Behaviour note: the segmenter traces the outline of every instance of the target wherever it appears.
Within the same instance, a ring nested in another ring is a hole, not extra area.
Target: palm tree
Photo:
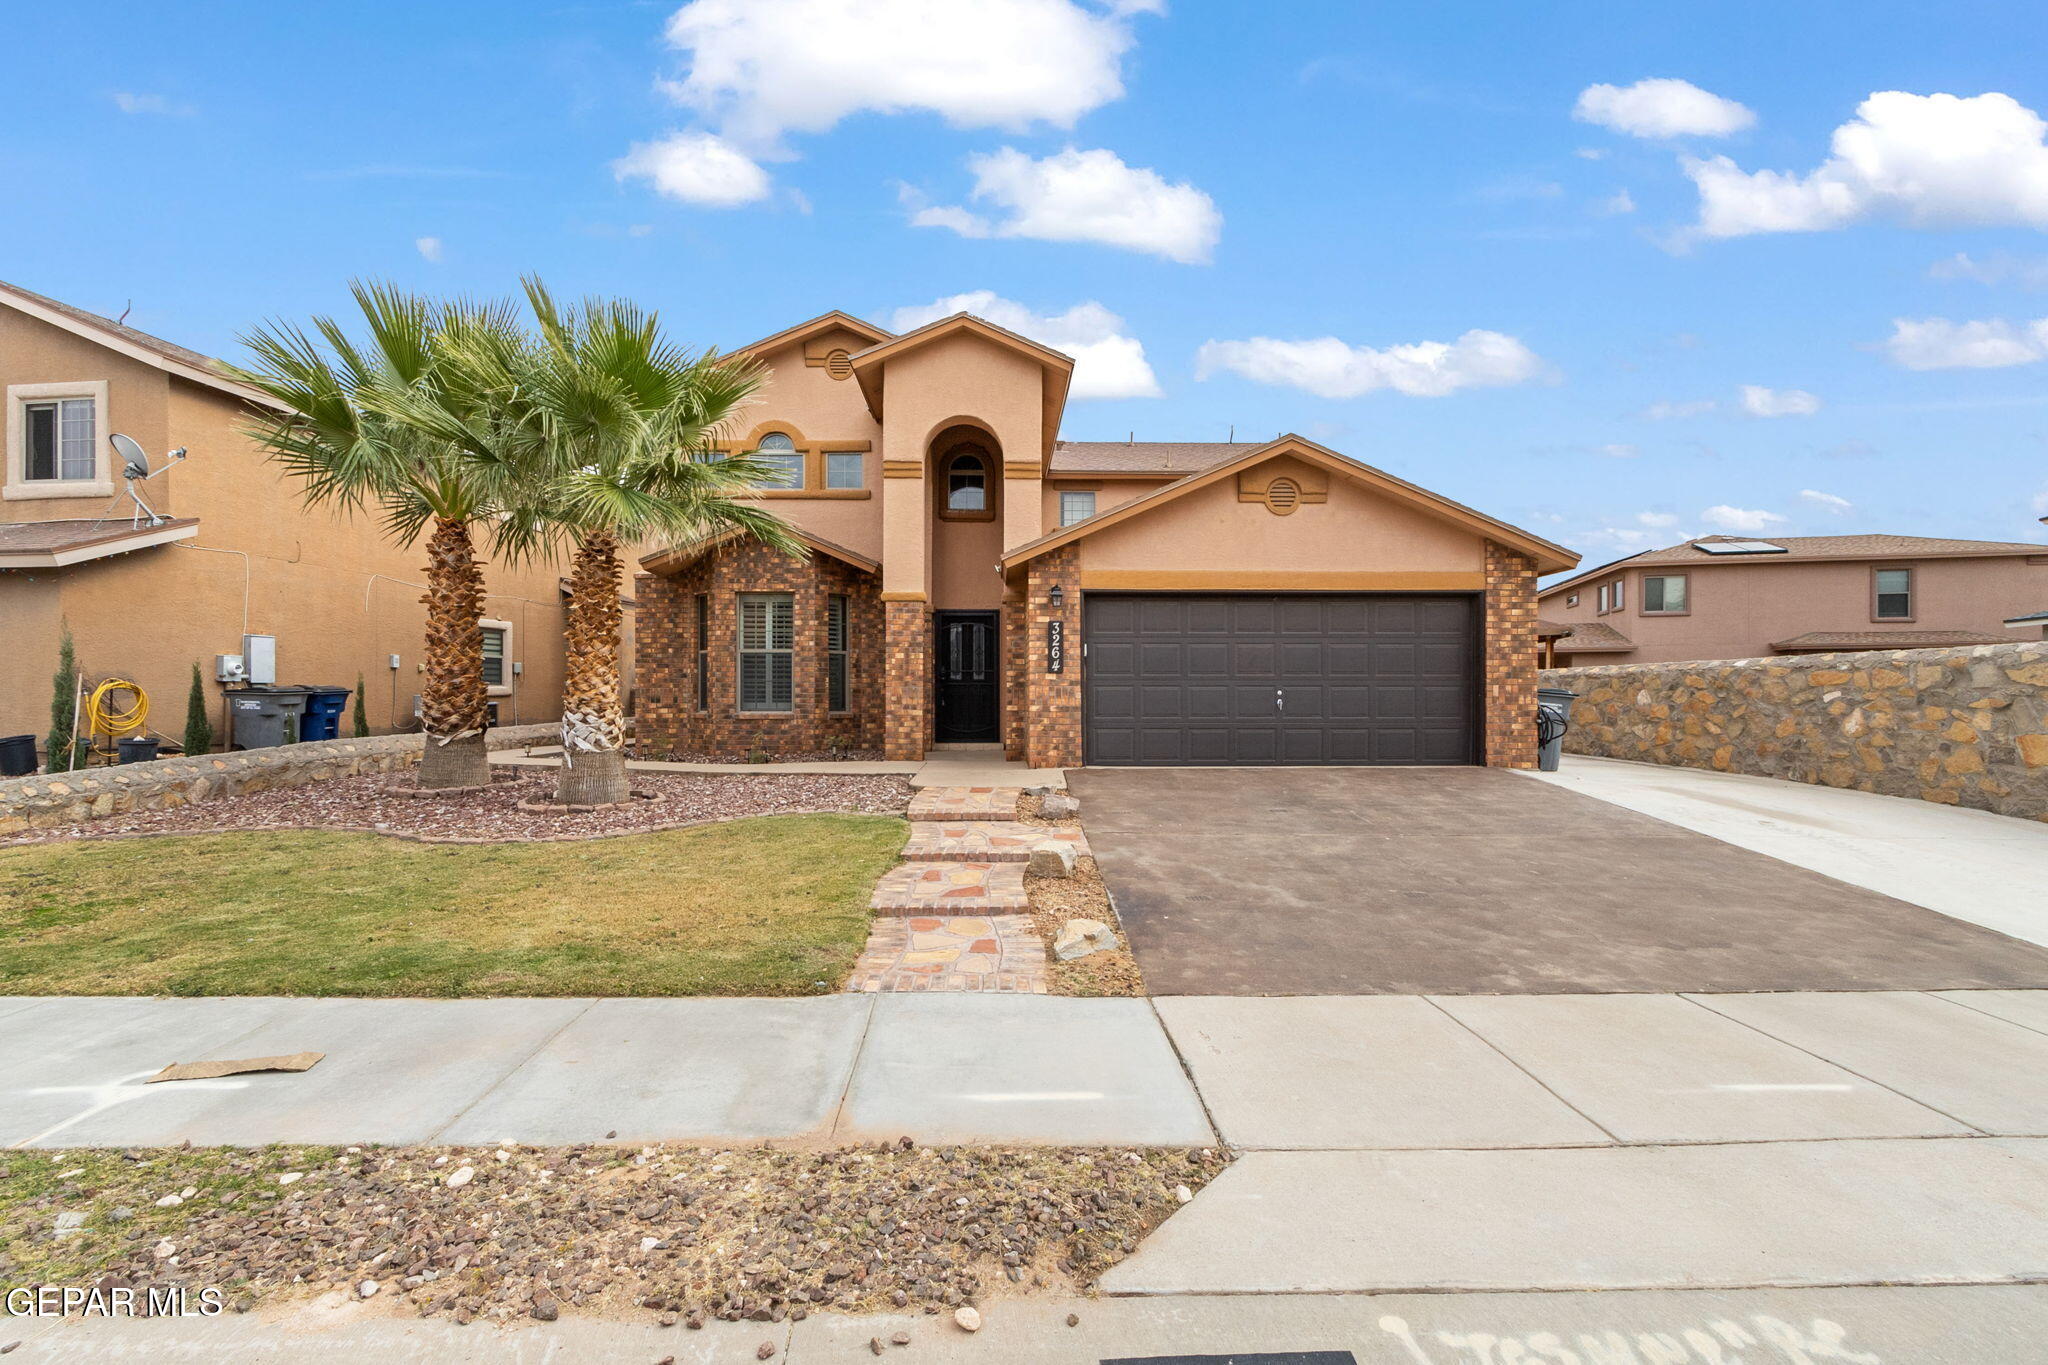
[[[758,367],[709,352],[689,353],[663,338],[656,316],[622,300],[589,300],[576,307],[559,306],[538,279],[524,282],[539,334],[524,352],[480,357],[478,378],[498,367],[495,380],[484,381],[516,442],[504,457],[523,472],[524,493],[500,527],[499,542],[510,554],[529,554],[562,539],[573,548],[562,720],[564,760],[558,800],[573,805],[618,803],[629,799],[624,757],[624,717],[620,683],[621,560],[623,548],[652,538],[672,543],[734,532],[798,557],[809,552],[784,523],[751,499],[775,471],[758,460],[719,457],[717,442],[761,383]]]
[[[379,284],[355,283],[350,289],[367,327],[367,340],[356,342],[332,318],[315,317],[312,335],[290,323],[271,323],[242,338],[254,358],[248,367],[229,367],[235,378],[278,402],[283,411],[259,413],[245,430],[301,481],[305,503],[380,512],[387,537],[402,545],[414,545],[428,526],[425,605],[427,609],[421,703],[426,741],[417,779],[423,788],[486,786],[490,780],[484,737],[487,715],[481,632],[484,586],[472,539],[472,526],[502,512],[511,498],[517,472],[501,456],[504,442],[448,439],[451,426],[474,432],[494,429],[503,417],[451,357],[502,352],[515,345],[520,329],[506,304],[438,303]]]

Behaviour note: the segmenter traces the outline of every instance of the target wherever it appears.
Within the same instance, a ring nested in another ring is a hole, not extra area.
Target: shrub
[[[61,632],[58,668],[53,678],[51,726],[46,745],[46,771],[53,773],[69,771],[78,766],[77,735],[79,677],[72,634],[66,623]]]
[[[210,753],[213,745],[213,733],[209,718],[208,705],[199,664],[195,662],[192,667],[191,680],[183,738],[183,753],[195,756]]]

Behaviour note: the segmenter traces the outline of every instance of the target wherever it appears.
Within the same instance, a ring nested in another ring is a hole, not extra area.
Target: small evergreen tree
[[[194,662],[183,739],[183,750],[186,755],[197,756],[210,753],[213,742],[213,734],[208,714],[208,706],[199,664]]]
[[[53,773],[71,771],[76,765],[76,738],[79,677],[76,662],[74,642],[67,622],[61,632],[58,668],[53,678],[51,728],[46,745],[46,771]]]
[[[353,705],[353,738],[367,738],[370,734],[364,697],[365,685],[364,675],[359,672]]]

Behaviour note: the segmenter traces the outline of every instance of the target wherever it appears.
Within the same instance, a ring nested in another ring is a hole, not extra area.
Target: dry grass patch
[[[747,819],[690,829],[573,843],[426,845],[366,834],[276,831],[40,844],[0,849],[0,994],[539,996],[803,995],[828,993],[840,986],[866,936],[868,899],[879,874],[894,862],[908,831],[900,818],[845,813]]]

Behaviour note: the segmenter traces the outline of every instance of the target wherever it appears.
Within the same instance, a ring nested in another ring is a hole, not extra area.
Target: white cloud
[[[1887,91],[1873,93],[1858,108],[1855,118],[1834,130],[1829,158],[1807,175],[1773,171],[1744,172],[1727,156],[1683,162],[1700,193],[1700,218],[1691,236],[1725,238],[1760,233],[1828,230],[1865,218],[1882,217],[1916,227],[1956,225],[2012,225],[2048,228],[2048,123],[2009,96],[1995,92],[1972,97]]]
[[[1677,524],[1678,519],[1675,514],[1650,512],[1638,513],[1636,519],[1642,526],[1652,528],[1668,528]]]
[[[1811,416],[1820,410],[1822,403],[1817,396],[1807,391],[1795,389],[1776,389],[1755,385],[1743,385],[1740,389],[1740,404],[1743,411],[1752,417],[1769,418],[1792,416]]]
[[[1579,158],[1590,161],[1598,161],[1606,159],[1609,154],[1608,150],[1604,148],[1581,147],[1574,150],[1574,155]]]
[[[1639,446],[1629,443],[1609,443],[1594,447],[1595,452],[1608,458],[1629,459],[1638,457],[1641,451]]]
[[[2027,289],[2048,289],[2048,257],[2020,257],[1998,251],[1980,260],[1960,251],[1954,256],[1933,263],[1927,272],[1930,278],[1946,281],[1966,280],[1993,286],[2012,285]]]
[[[437,236],[420,236],[415,239],[415,247],[422,258],[431,263],[439,263],[443,258],[443,241]]]
[[[1922,319],[1894,318],[1894,334],[1881,345],[1893,362],[1907,369],[2001,368],[2038,362],[2048,356],[2048,318],[2016,323],[2002,318],[1959,322],[1937,317]]]
[[[1669,138],[1681,136],[1724,136],[1751,127],[1757,119],[1752,111],[1739,103],[1717,96],[1683,80],[1667,78],[1643,79],[1626,88],[1603,83],[1590,86],[1579,95],[1572,117],[1641,138]]]
[[[1205,342],[1197,354],[1197,377],[1205,379],[1217,371],[1228,370],[1259,383],[1293,387],[1327,398],[1348,398],[1387,388],[1414,397],[1440,397],[1465,388],[1517,385],[1540,377],[1544,362],[1518,339],[1498,332],[1473,329],[1451,342],[1422,342],[1379,349],[1350,345],[1333,336],[1296,342],[1262,337],[1243,340]]]
[[[176,103],[159,94],[122,91],[112,93],[112,99],[121,112],[132,115],[150,115],[180,117],[192,116],[197,111],[191,104]]]
[[[1718,406],[1717,400],[1711,399],[1691,400],[1661,400],[1652,404],[1642,415],[1650,420],[1667,420],[1694,417],[1716,410]]]
[[[1630,193],[1625,187],[1599,203],[1596,210],[1607,215],[1622,215],[1636,212],[1637,206]]]
[[[1786,521],[1782,515],[1759,509],[1747,509],[1724,504],[1707,507],[1699,514],[1702,520],[1725,531],[1747,533],[1762,533],[1772,525]]]
[[[928,304],[897,308],[892,315],[892,330],[904,332],[958,312],[968,312],[1065,353],[1076,361],[1069,396],[1077,399],[1159,397],[1161,392],[1140,341],[1124,332],[1124,320],[1099,303],[1089,300],[1056,315],[1037,314],[1022,304],[983,290],[945,297]]]
[[[765,152],[789,132],[822,132],[855,113],[933,112],[955,126],[1022,129],[1041,122],[1063,127],[1123,94],[1120,60],[1133,41],[1128,16],[1161,8],[1157,1],[1111,4],[1104,10],[1062,0],[861,0],[694,0],[672,14],[664,31],[669,46],[688,55],[686,74],[663,88],[740,145]]]
[[[912,225],[947,228],[967,237],[1018,237],[1067,242],[1096,242],[1161,256],[1182,263],[1207,263],[1221,234],[1222,218],[1209,196],[1188,182],[1171,183],[1151,169],[1128,166],[1112,151],[1066,149],[1038,160],[1007,146],[997,152],[970,157],[967,164],[976,181],[970,197],[1000,209],[1005,216],[993,220],[956,205],[920,208],[911,216]]]
[[[1822,491],[1811,489],[1803,489],[1799,494],[1800,498],[1824,510],[1837,515],[1843,514],[1853,509],[1853,503],[1845,498]]]
[[[759,165],[722,138],[707,132],[677,132],[657,141],[634,144],[626,156],[612,163],[617,180],[645,178],[664,196],[707,207],[730,208],[761,200],[769,195],[770,178]]]

